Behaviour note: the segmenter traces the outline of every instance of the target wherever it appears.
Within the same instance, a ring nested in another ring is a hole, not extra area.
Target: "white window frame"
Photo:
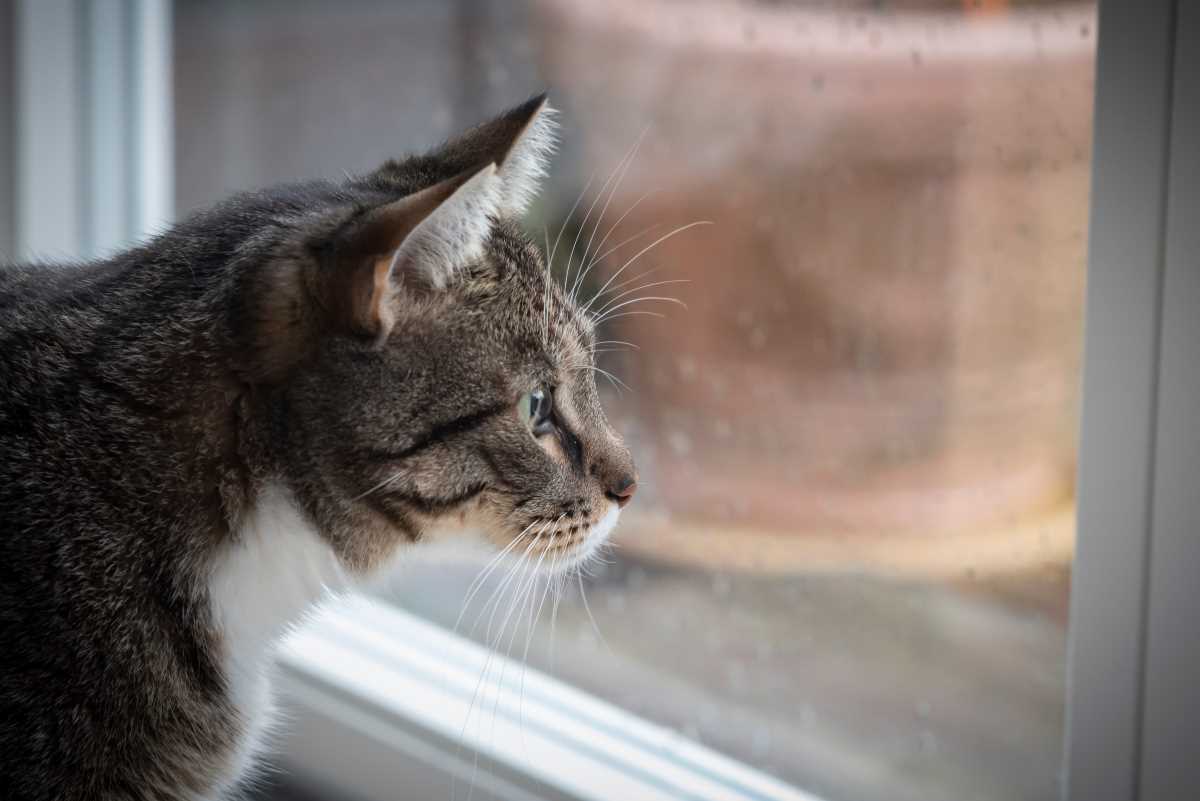
[[[8,226],[0,224],[0,252],[19,260],[92,257],[105,254],[154,232],[173,218],[171,0],[0,0],[13,42],[0,42],[12,66],[10,84],[0,86],[1,126],[8,119],[8,130],[0,134],[0,143],[11,142],[12,161],[0,173],[12,177],[0,209],[11,208]]]
[[[1071,601],[1065,798],[1071,801],[1192,798],[1200,784],[1200,636],[1200,432],[1195,423],[1200,404],[1200,91],[1200,7],[1191,0],[1100,1],[1078,503],[1079,522]]]
[[[450,798],[452,788],[479,799],[569,799],[581,801],[710,799],[714,801],[815,801],[819,799],[630,713],[393,606],[363,597],[328,607],[287,641],[281,653],[279,687],[293,703],[286,758],[290,772],[337,792],[361,799],[395,799],[399,780],[411,798]],[[428,796],[416,792],[414,785],[429,790]]]
[[[1200,222],[1200,4],[1183,0],[1100,0],[1078,505],[1079,531],[1072,586],[1063,800],[1121,801],[1184,798],[1200,784],[1200,635],[1200,426]],[[482,648],[402,611],[363,600],[329,611],[287,643],[279,666],[292,720],[288,769],[305,781],[356,799],[447,798],[448,786],[474,782],[476,799],[782,799],[813,801],[813,797],[530,669],[517,702],[488,679],[478,693],[495,708],[497,733],[478,731],[459,746],[464,711],[487,656]],[[172,216],[171,153],[170,0],[0,0],[0,69],[13,65],[12,80],[0,80],[0,179],[0,232],[0,252],[15,257],[93,254],[144,235]]]

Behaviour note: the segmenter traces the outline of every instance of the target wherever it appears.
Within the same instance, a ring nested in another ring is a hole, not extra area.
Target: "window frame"
[[[0,68],[12,65],[0,78],[0,174],[11,179],[0,186],[0,255],[17,259],[100,257],[152,233],[173,219],[172,0],[0,0]]]
[[[1176,798],[1175,791],[1200,785],[1200,764],[1193,754],[1200,724],[1200,651],[1194,631],[1200,600],[1194,567],[1200,564],[1200,499],[1193,485],[1200,468],[1200,444],[1193,420],[1200,393],[1200,374],[1194,343],[1200,342],[1200,282],[1193,254],[1200,251],[1200,161],[1194,144],[1200,137],[1200,8],[1177,0],[1100,2],[1078,495],[1078,533],[1071,594],[1064,798],[1070,801]]]

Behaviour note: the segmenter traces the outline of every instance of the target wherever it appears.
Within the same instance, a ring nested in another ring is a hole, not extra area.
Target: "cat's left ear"
[[[395,324],[394,298],[399,290],[416,294],[446,288],[463,268],[479,257],[500,195],[496,164],[490,165],[455,176],[340,223],[335,232],[319,229],[284,248],[282,257],[268,261],[260,271],[248,271],[237,318],[246,342],[244,369],[251,380],[269,383],[280,380],[327,334],[348,336],[383,345]]]
[[[557,124],[554,119],[556,111],[549,105],[546,94],[541,94],[464,133],[445,144],[433,155],[455,173],[493,163],[497,165],[500,193],[497,211],[503,216],[521,216],[538,193],[542,179],[547,173],[548,162],[555,149]]]
[[[459,175],[372,211],[346,229],[332,243],[333,268],[324,272],[324,285],[317,290],[323,306],[333,313],[333,324],[345,332],[367,337],[382,344],[394,324],[392,298],[399,285],[417,292],[443,289],[453,282],[462,268],[479,258],[501,193],[496,164],[490,164],[474,172]]]

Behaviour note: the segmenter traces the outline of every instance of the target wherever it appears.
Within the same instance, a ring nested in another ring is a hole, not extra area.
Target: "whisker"
[[[593,365],[581,365],[573,369],[580,370],[588,370],[600,374],[608,379],[619,393],[622,388],[632,393],[632,389],[625,383],[608,371]]]
[[[592,314],[601,315],[612,306],[612,304],[634,293],[639,291],[656,287],[684,283],[691,283],[690,279],[670,279],[646,283],[619,293],[611,298]]]
[[[499,565],[502,559],[521,541],[536,523],[530,523],[519,535],[488,561],[468,587],[462,609],[451,632],[457,633],[458,628],[470,604],[491,574]]]
[[[567,576],[565,575],[555,577],[554,598],[551,615],[550,645],[549,660],[551,668],[555,667],[556,649],[556,628],[559,604],[561,603],[564,589],[566,588]]]
[[[660,237],[645,247],[622,265],[597,292],[597,296],[610,286],[620,274],[644,254],[663,242],[689,229],[703,225],[711,225],[713,221],[699,220],[676,228]]]
[[[505,653],[505,658],[501,665],[500,675],[497,684],[497,695],[493,710],[493,718],[491,736],[494,742],[496,720],[500,701],[504,691],[504,679],[508,665],[511,660],[512,649],[519,626],[518,621],[522,614],[527,602],[532,606],[532,591],[536,584],[536,580],[541,566],[548,552],[543,548],[542,552],[536,563],[529,572],[529,577],[527,582],[523,579],[509,611],[510,617],[514,611],[518,611],[518,618],[514,620]],[[501,637],[507,626],[501,628]]]
[[[488,648],[488,653],[479,683],[481,685],[485,676],[489,675],[491,663],[500,639],[501,640],[513,607],[510,602],[510,612],[506,616],[494,642],[490,637],[492,620],[490,618],[487,636]],[[521,567],[520,578],[514,586],[513,598],[516,598],[516,591],[523,582],[525,573],[529,565],[529,560],[524,558],[533,546],[533,541],[523,554],[522,560],[518,563]],[[467,801],[471,799],[475,785],[479,754],[478,745],[475,749],[475,759],[472,774],[472,778],[467,797]],[[499,700],[502,689],[502,674],[501,681],[496,687],[496,701],[493,708],[493,717],[492,736],[494,742],[494,727]],[[474,694],[468,712],[468,718],[476,700]],[[480,713],[482,717],[486,699],[481,702]],[[498,603],[493,610],[493,616],[499,607]],[[478,692],[479,684],[475,690]]]
[[[533,595],[540,569],[548,553],[547,546],[543,545],[542,551],[536,563],[529,572],[528,581],[522,576],[508,613],[502,626],[496,643],[497,647],[508,625],[508,619],[512,616],[514,611],[523,610],[528,602],[531,612]],[[504,679],[508,664],[511,660],[512,649],[519,626],[518,620],[522,613],[518,611],[518,618],[513,620],[513,625],[505,652],[505,656],[497,683],[497,695],[493,710],[492,737],[494,741],[495,725],[501,696],[504,691]],[[536,542],[548,528],[553,532],[566,516],[565,512],[551,524],[544,525],[535,536]],[[525,650],[527,656],[528,643]]]
[[[596,171],[593,170],[586,183],[569,210],[563,220],[548,259],[548,264],[553,265],[559,243],[568,221],[569,221],[590,187],[596,176]]]
[[[371,488],[357,496],[351,499],[351,502],[355,502],[372,494],[384,488],[394,482],[400,479],[403,475],[403,471],[398,471]]]
[[[608,197],[597,218],[580,260],[583,266],[571,288],[570,292],[571,300],[575,300],[579,287],[591,266],[588,262],[588,253],[590,252],[592,243],[606,214],[616,192],[633,162],[649,127],[645,126],[641,132],[631,149],[623,161],[619,177],[609,193]]]
[[[545,585],[535,611],[528,622],[526,642],[521,658],[522,668],[520,682],[518,710],[519,714],[519,729],[521,733],[524,750],[528,756],[528,745],[525,739],[525,734],[523,706],[525,679],[528,668],[528,655],[541,614],[552,584],[561,555],[556,551],[551,561],[549,571],[551,575],[546,578]]]
[[[581,572],[576,569],[576,575],[584,609],[598,638],[611,655],[615,655],[602,634],[590,609],[590,606],[587,600]]]
[[[671,303],[687,309],[687,305],[683,301],[673,297],[663,296],[642,296],[624,301],[611,307],[610,311],[614,312],[628,306],[642,302],[662,302]],[[594,324],[598,325],[608,319],[607,312],[598,314],[594,318]]]
[[[598,264],[605,258],[625,245],[638,239],[658,229],[663,227],[663,223],[655,223],[630,236],[599,254],[593,258],[592,264]]]
[[[551,266],[550,247],[547,227],[543,224],[543,229],[545,244],[544,259],[545,257],[545,277],[543,289],[543,341],[549,341],[549,310],[551,275]]]
[[[634,350],[640,350],[640,347],[636,344],[628,341],[618,340],[601,340],[594,343],[594,346],[615,345],[623,345]]]
[[[628,209],[615,221],[598,244],[596,250],[599,255],[593,256],[586,269],[589,270],[610,253],[631,241],[657,228],[661,227],[662,223],[657,223],[626,239],[606,251],[600,252],[607,241],[628,215],[636,209],[645,199],[659,191],[655,188],[644,193],[632,203]]]
[[[458,740],[456,751],[456,759],[461,751],[480,690],[490,670],[494,649],[489,647],[480,675],[473,692]],[[530,540],[526,548],[484,606],[471,629],[471,634],[473,634],[487,608],[498,595],[508,587],[520,568],[526,563],[526,558],[536,541],[536,537]],[[479,753],[477,746],[474,750],[474,757],[468,799],[471,797],[477,776]],[[490,643],[491,628],[498,605],[493,607],[485,640]],[[456,774],[451,781],[451,799],[456,798]]]
[[[621,168],[632,155],[633,147],[616,165],[590,205],[577,231],[568,259],[568,267],[573,261],[576,247],[591,218],[592,212]],[[563,283],[564,291],[570,284],[570,275],[568,271]],[[639,138],[634,147],[641,142]],[[581,269],[583,265],[582,259],[580,265]]]
[[[617,314],[607,315],[602,322],[608,322],[628,316],[650,316],[658,318],[666,318],[664,314],[648,310],[638,310],[634,309],[621,312]]]
[[[484,634],[484,643],[490,646],[492,629],[499,607],[498,600],[507,590],[519,569],[523,567],[524,561],[534,546],[536,540],[536,536],[530,539],[525,549],[500,584],[493,591],[481,609],[467,636],[473,636],[480,622],[490,606],[492,610],[488,618],[488,624]]]
[[[631,285],[662,271],[667,265],[661,265],[644,271],[634,276],[628,277],[621,281],[616,283],[604,290],[593,295],[584,305],[584,310],[590,310],[595,301],[602,296],[606,294],[617,292]]]
[[[595,551],[589,558],[589,562],[596,562],[610,566],[615,564],[614,560],[607,559],[600,555],[600,550]]]

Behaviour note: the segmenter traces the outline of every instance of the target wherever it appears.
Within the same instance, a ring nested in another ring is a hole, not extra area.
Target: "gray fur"
[[[223,767],[243,732],[217,655],[220,641],[204,586],[215,553],[237,534],[261,487],[273,481],[287,486],[349,573],[365,576],[448,520],[479,521],[499,547],[537,522],[557,521],[541,547],[564,548],[634,479],[631,458],[601,411],[590,369],[591,323],[547,277],[542,256],[501,207],[477,258],[459,265],[444,288],[420,279],[420,270],[392,265],[381,331],[359,326],[364,270],[382,257],[376,211],[424,189],[504,162],[545,101],[538,97],[437,150],[340,183],[311,182],[240,195],[198,214],[149,242],[102,262],[0,267],[0,797],[17,801],[193,799],[229,782]],[[519,396],[541,385],[555,387],[555,432],[536,438],[515,412]],[[516,209],[526,195],[509,187]]]

